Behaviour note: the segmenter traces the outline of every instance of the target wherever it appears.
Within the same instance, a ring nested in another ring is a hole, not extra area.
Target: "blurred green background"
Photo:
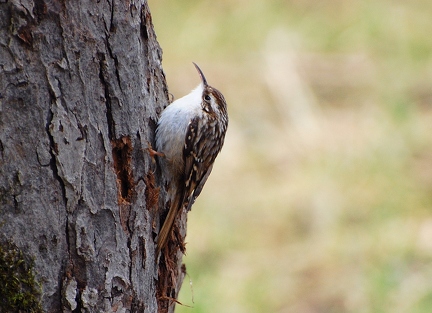
[[[330,0],[326,1],[226,0],[149,0],[158,41],[163,49],[163,65],[170,91],[178,99],[199,84],[199,78],[191,62],[196,62],[204,72],[209,83],[223,92],[228,102],[230,122],[225,145],[203,192],[189,215],[186,264],[189,275],[183,285],[176,312],[253,312],[301,313],[330,312],[432,312],[432,4],[431,0],[391,1]]]

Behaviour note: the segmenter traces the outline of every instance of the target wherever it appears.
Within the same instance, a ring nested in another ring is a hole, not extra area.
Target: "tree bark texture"
[[[0,4],[0,240],[12,242],[27,256],[34,259],[34,273],[41,286],[41,304],[45,312],[171,312],[182,281],[181,252],[174,247],[171,256],[157,259],[154,241],[167,207],[165,184],[156,163],[147,152],[148,143],[152,143],[159,113],[168,103],[168,94],[161,64],[161,50],[156,40],[146,0],[133,1],[3,0]],[[180,233],[184,236],[185,218],[183,214]]]

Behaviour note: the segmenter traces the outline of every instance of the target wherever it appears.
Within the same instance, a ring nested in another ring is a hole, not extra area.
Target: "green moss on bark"
[[[43,312],[41,306],[39,298],[40,298],[41,289],[33,274],[33,264],[34,262],[24,255],[20,249],[10,242],[0,242],[0,312]]]

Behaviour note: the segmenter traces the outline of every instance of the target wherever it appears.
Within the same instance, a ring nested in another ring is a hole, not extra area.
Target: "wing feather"
[[[187,207],[189,211],[193,203],[200,193],[212,169],[212,165],[216,156],[213,150],[214,143],[209,139],[212,139],[203,135],[209,133],[207,129],[202,129],[208,125],[201,125],[199,117],[195,117],[188,125],[183,154],[185,167],[184,175],[185,191],[185,199],[188,205]]]

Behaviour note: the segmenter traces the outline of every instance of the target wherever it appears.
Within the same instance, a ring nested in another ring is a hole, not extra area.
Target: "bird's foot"
[[[155,159],[155,156],[161,157],[165,157],[165,154],[161,152],[159,152],[153,149],[153,148],[150,142],[147,141],[148,146],[146,150],[147,150],[149,154],[152,159]]]

